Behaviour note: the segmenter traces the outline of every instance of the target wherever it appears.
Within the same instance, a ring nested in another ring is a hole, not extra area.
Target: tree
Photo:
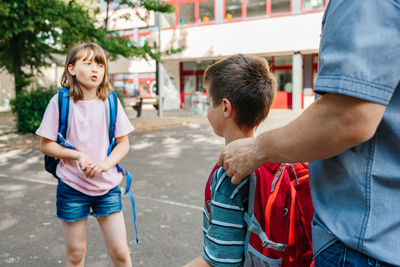
[[[9,73],[14,76],[15,81],[16,97],[29,84],[32,70],[52,64],[54,54],[65,54],[74,45],[86,41],[96,42],[104,48],[113,59],[117,56],[151,58],[158,60],[162,55],[155,46],[151,47],[147,43],[142,47],[135,46],[129,39],[118,36],[118,34],[107,31],[107,25],[95,28],[95,15],[100,11],[97,7],[94,12],[92,7],[83,5],[73,0],[68,1],[64,0],[23,0],[0,0],[0,67],[5,67]],[[138,3],[127,1],[120,1],[121,4],[126,3],[133,7],[142,6],[149,10],[170,12],[174,10],[172,5],[165,5],[153,0],[143,0]],[[170,50],[164,53],[171,53]]]

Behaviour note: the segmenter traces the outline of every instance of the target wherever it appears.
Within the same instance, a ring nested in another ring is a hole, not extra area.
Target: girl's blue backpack
[[[59,127],[57,137],[57,143],[67,148],[77,150],[74,146],[68,143],[66,139],[69,133],[71,116],[73,107],[73,98],[68,95],[68,87],[62,87],[58,92],[59,120]],[[118,101],[116,93],[112,90],[104,102],[106,106],[106,114],[110,144],[107,151],[107,155],[109,155],[116,145],[115,136],[115,126],[117,113]],[[125,195],[129,195],[131,201],[134,219],[134,224],[136,235],[136,242],[138,242],[136,220],[135,206],[133,194],[129,191],[131,185],[132,177],[129,172],[117,164],[117,170],[127,177],[126,184],[126,189],[121,187],[121,192]],[[56,174],[56,168],[59,163],[59,159],[45,155],[44,160],[45,169],[56,178],[58,178]]]

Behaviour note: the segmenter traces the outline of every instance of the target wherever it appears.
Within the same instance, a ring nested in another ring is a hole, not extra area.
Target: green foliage
[[[110,55],[110,59],[114,59],[119,55],[126,57],[139,57],[139,58],[160,60],[162,54],[155,45],[151,47],[147,44],[142,47],[136,46],[127,38],[121,37],[116,34],[107,31],[107,26],[95,27],[95,15],[101,10],[88,5],[86,1],[62,0],[6,0],[0,0],[0,67],[5,67],[9,73],[14,75],[16,94],[29,84],[32,71],[27,71],[50,65],[54,61],[53,56],[57,54],[66,54],[72,46],[84,42],[95,42],[102,46]],[[113,2],[117,5],[126,4],[132,7],[145,7],[149,11],[168,12],[174,12],[174,6],[154,0],[142,0],[138,2],[121,0]]]
[[[50,89],[38,88],[37,90],[27,91],[22,91],[16,99],[10,101],[10,105],[12,109],[12,112],[16,115],[17,119],[17,128],[18,132],[25,133],[34,133],[39,126],[41,122],[46,108],[50,100],[56,93],[56,89]]]
[[[120,55],[124,57],[135,57],[160,61],[162,56],[180,52],[183,48],[169,50],[161,52],[157,46],[150,46],[147,42],[141,47],[135,45],[127,38],[121,37],[114,33],[107,31],[108,16],[106,16],[105,25],[95,27],[96,20],[95,15],[99,13],[98,2],[94,0],[89,1],[85,0],[0,0],[0,68],[4,67],[8,72],[14,76],[16,95],[16,100],[12,101],[13,109],[18,119],[17,127],[20,132],[34,132],[39,125],[43,113],[52,93],[41,89],[37,91],[25,92],[24,88],[29,84],[35,69],[40,71],[41,67],[50,65],[55,61],[53,57],[57,54],[66,54],[72,46],[85,42],[96,42],[106,50],[111,60]],[[138,1],[116,0],[113,7],[124,4],[134,8],[143,6],[147,11],[148,15],[150,11],[159,12],[174,12],[174,6],[157,0],[142,0]],[[109,4],[110,0],[106,0]]]
[[[144,0],[136,1],[122,0],[120,4],[127,4],[131,7],[135,8],[136,7],[144,7],[146,10],[151,11],[165,13],[171,13],[175,11],[175,7],[172,5],[163,1],[155,0]]]
[[[26,68],[31,69],[35,69],[52,64],[54,54],[63,54],[73,45],[88,39],[92,39],[95,29],[93,25],[95,21],[83,7],[75,3],[75,1],[67,2],[63,0],[26,0],[22,1],[16,0],[0,1],[0,10],[5,11],[0,13],[0,67],[5,67],[9,73],[14,75],[17,95],[29,82],[30,75],[26,72]]]

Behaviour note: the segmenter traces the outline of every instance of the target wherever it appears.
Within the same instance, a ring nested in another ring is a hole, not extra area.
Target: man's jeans
[[[372,258],[358,252],[346,246],[342,242],[338,241],[323,251],[316,257],[315,262],[315,267],[348,267],[367,267],[371,266],[378,267],[389,267],[395,265],[390,265],[376,260]]]

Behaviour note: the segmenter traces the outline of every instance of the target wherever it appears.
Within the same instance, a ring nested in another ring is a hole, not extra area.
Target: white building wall
[[[60,65],[57,65],[53,64],[52,66],[40,68],[40,72],[39,72],[35,75],[36,83],[40,86],[42,86],[46,88],[51,87],[61,88],[61,78],[64,71],[64,66]]]
[[[114,61],[110,61],[109,64],[109,68],[108,70],[109,74],[122,73],[138,73],[155,72],[156,69],[154,60],[149,60],[147,61],[143,59],[129,59],[122,57],[118,57],[118,59]]]
[[[185,49],[183,52],[169,56],[168,59],[181,60],[212,59],[211,58],[230,56],[237,53],[270,55],[291,54],[295,51],[301,51],[301,53],[315,53],[318,51],[321,28],[322,12],[317,13],[301,14],[299,15],[269,18],[227,23],[215,25],[188,27],[184,27],[162,31],[161,36],[162,49],[178,48],[184,45]]]

